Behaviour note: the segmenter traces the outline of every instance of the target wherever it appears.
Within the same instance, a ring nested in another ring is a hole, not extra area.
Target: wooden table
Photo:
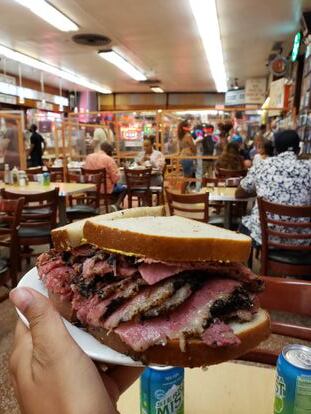
[[[66,196],[72,195],[77,193],[94,190],[96,186],[93,184],[85,183],[64,183],[66,182],[58,183],[52,183],[47,186],[41,184],[37,182],[29,182],[28,186],[19,186],[7,185],[3,183],[0,184],[0,188],[3,188],[8,191],[14,193],[22,195],[33,194],[41,193],[50,191],[56,188],[59,188],[59,200],[58,204],[59,212],[59,220],[61,225],[65,225],[67,223],[66,210]]]
[[[205,371],[201,369],[185,369],[185,414],[272,414],[273,410],[275,379],[275,369],[262,367],[240,363],[234,363],[230,362],[210,367]],[[136,381],[121,397],[118,404],[118,409],[121,414],[139,414],[139,409],[140,396],[139,387],[139,381]]]
[[[208,187],[201,190],[209,193],[209,201],[224,202],[224,227],[229,230],[231,226],[231,208],[233,202],[248,202],[254,199],[254,197],[244,198],[237,198],[235,195],[236,187]]]

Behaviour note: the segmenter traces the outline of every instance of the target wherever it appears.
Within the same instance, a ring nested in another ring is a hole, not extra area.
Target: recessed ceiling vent
[[[77,34],[72,37],[73,41],[78,44],[80,45],[93,46],[106,46],[110,44],[111,43],[111,39],[105,36],[96,34]]]
[[[148,79],[144,81],[139,81],[139,83],[149,85],[157,85],[161,83],[161,81],[157,79]]]

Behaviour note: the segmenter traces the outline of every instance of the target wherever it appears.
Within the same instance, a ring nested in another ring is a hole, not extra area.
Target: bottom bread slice
[[[154,364],[184,367],[197,367],[213,365],[236,358],[248,352],[269,336],[270,324],[270,319],[268,314],[264,309],[259,309],[254,319],[249,322],[230,324],[235,334],[241,341],[239,345],[216,347],[212,347],[205,344],[202,340],[194,338],[187,339],[185,350],[181,352],[179,340],[170,340],[164,345],[155,345],[140,353],[133,351],[129,346],[124,343],[116,333],[112,332],[108,332],[104,329],[90,326],[86,326],[87,331],[102,343],[113,349],[134,359],[142,361],[146,365],[150,365]],[[63,317],[72,322],[77,322],[75,313],[72,308],[70,302],[62,301],[59,296],[49,291],[49,297],[54,306]]]

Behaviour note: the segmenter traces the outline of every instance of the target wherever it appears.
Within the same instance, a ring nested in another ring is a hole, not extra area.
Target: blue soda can
[[[50,174],[48,172],[44,172],[46,173],[43,173],[43,185],[48,186],[50,185]]]
[[[140,413],[143,414],[184,414],[184,369],[176,367],[147,367],[141,376]]]
[[[311,413],[311,348],[309,347],[297,344],[298,345],[289,345],[284,348],[277,361],[277,372],[275,396],[274,407],[274,414],[307,414]]]

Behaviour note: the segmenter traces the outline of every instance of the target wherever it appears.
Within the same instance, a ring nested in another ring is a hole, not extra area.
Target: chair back
[[[265,283],[265,289],[259,296],[261,306],[265,309],[273,311],[280,311],[303,316],[311,317],[311,303],[310,299],[311,295],[311,282],[295,279],[288,279],[276,277],[271,277],[263,276],[262,278]],[[297,324],[286,324],[274,319],[272,321],[272,333],[288,336],[311,341],[311,327],[308,327]]]
[[[54,182],[63,182],[64,180],[64,169],[61,165],[61,167],[55,167],[51,166],[53,167],[48,167],[48,170],[50,174],[51,181]]]
[[[152,170],[151,168],[137,169],[133,169],[125,168],[124,170],[126,183],[128,191],[132,191],[143,190],[148,191],[150,190],[151,180],[151,174]]]
[[[82,175],[88,175],[86,174],[92,175],[97,174],[101,174],[101,194],[105,194],[106,195],[108,194],[107,187],[107,173],[105,168],[99,169],[87,169],[83,167],[82,166],[81,171]]]
[[[52,189],[53,190],[36,194],[29,194],[23,195],[24,200],[25,198],[25,203],[23,207],[21,218],[21,225],[24,227],[38,227],[45,226],[49,225],[51,229],[56,228],[57,216],[58,198],[59,188]],[[17,199],[22,197],[18,194],[3,190],[2,188],[1,193],[2,199]]]
[[[222,179],[226,179],[238,177],[245,177],[247,173],[247,170],[244,169],[240,170],[232,170],[220,168],[217,168],[216,171],[216,177]]]
[[[262,237],[262,256],[267,256],[269,248],[288,250],[311,251],[311,206],[291,206],[272,203],[265,200],[261,197],[257,197],[259,212]],[[298,243],[304,241],[304,245]]]
[[[20,224],[22,211],[25,200],[23,197],[19,196],[19,198],[15,199],[0,199],[0,236],[10,235],[11,240],[16,239],[17,229]],[[0,245],[5,245],[1,243],[4,240],[0,237]]]
[[[219,181],[221,181],[217,178],[203,177],[202,180],[202,187],[218,187]]]
[[[207,223],[209,219],[209,193],[187,194],[179,194],[166,190],[166,196],[170,215],[176,215],[188,218]]]
[[[73,206],[75,200],[75,204],[83,204],[99,209],[100,207],[100,202],[102,179],[102,173],[97,173],[91,172],[93,173],[83,173],[79,174],[77,173],[68,175],[69,182],[82,183],[92,183],[96,185],[96,191],[87,191],[76,196],[69,196],[69,202],[70,206]]]
[[[30,174],[32,175],[37,174],[41,174],[43,172],[42,167],[43,166],[39,166],[37,167],[33,167],[26,169],[26,173],[27,175]]]

